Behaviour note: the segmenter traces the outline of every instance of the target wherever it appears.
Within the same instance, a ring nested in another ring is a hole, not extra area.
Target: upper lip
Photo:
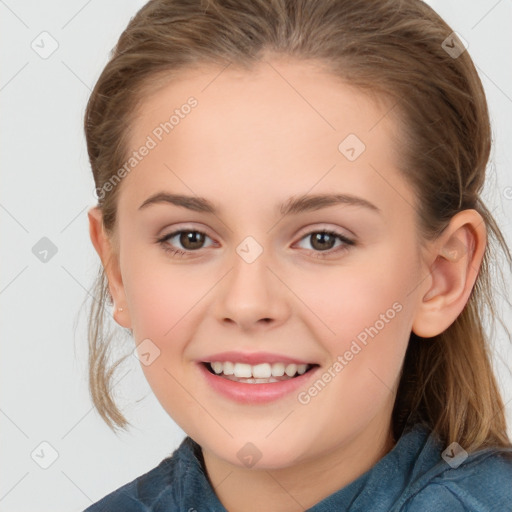
[[[232,351],[227,352],[217,353],[201,359],[201,362],[223,362],[244,363],[254,365],[261,363],[267,363],[271,364],[274,363],[303,364],[316,364],[305,360],[274,353],[262,352],[247,353]]]

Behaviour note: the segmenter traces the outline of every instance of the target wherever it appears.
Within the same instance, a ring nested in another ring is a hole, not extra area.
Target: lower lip
[[[306,383],[318,369],[320,367],[315,367],[303,374],[291,379],[272,383],[262,384],[252,384],[233,381],[219,376],[210,372],[203,363],[199,363],[200,370],[206,379],[209,385],[217,392],[228,398],[240,403],[254,403],[252,404],[266,403],[277,400],[295,391]]]

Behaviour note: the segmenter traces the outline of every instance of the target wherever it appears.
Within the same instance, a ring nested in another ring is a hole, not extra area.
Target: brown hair
[[[104,193],[104,186],[126,160],[128,138],[137,108],[152,90],[179,77],[179,71],[204,65],[235,66],[249,71],[267,52],[318,63],[347,83],[389,100],[406,125],[401,143],[403,177],[414,187],[418,202],[418,225],[423,241],[434,240],[458,211],[475,208],[483,217],[488,231],[488,243],[477,280],[464,310],[450,327],[427,342],[411,333],[393,413],[393,433],[397,440],[408,421],[422,422],[435,431],[446,444],[456,440],[468,453],[484,447],[512,447],[506,428],[504,406],[492,369],[487,337],[483,325],[486,313],[497,320],[490,260],[499,244],[510,267],[511,253],[498,226],[480,197],[491,146],[491,135],[488,111],[482,84],[467,50],[456,56],[449,54],[443,40],[455,47],[451,29],[430,7],[418,0],[151,0],[130,20],[92,92],[85,114],[85,135],[96,188],[103,191],[98,201],[107,234],[115,234],[117,186]],[[128,422],[112,400],[112,375],[120,361],[110,364],[112,333],[105,334],[105,304],[110,298],[105,272],[100,267],[89,322],[89,362],[90,391],[97,410],[111,428],[125,427]]]

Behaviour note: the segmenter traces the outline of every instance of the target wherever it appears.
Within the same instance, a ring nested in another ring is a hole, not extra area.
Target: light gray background
[[[82,127],[84,106],[111,50],[128,21],[145,2],[141,0],[0,1],[0,31],[2,42],[0,85],[2,149],[2,185],[0,191],[1,253],[0,300],[1,315],[0,428],[2,443],[2,463],[0,475],[0,512],[38,512],[79,511],[108,493],[154,467],[177,447],[184,435],[155,400],[135,357],[118,376],[123,378],[115,391],[135,429],[115,437],[93,409],[87,390],[86,307],[82,305],[100,264],[88,235],[87,209],[94,205],[92,176],[88,164]],[[467,42],[487,92],[496,143],[486,191],[487,202],[512,246],[512,189],[512,133],[510,120],[512,113],[512,2],[506,1],[431,0],[431,4]],[[495,357],[512,436],[512,350],[501,329],[497,331]],[[42,237],[48,237],[57,248],[56,254],[43,264],[31,250]],[[46,30],[59,46],[46,60],[30,47],[33,41],[48,50],[52,40],[39,34]],[[512,330],[512,311],[506,310],[505,323]],[[39,466],[52,462],[53,449],[58,457],[46,470]]]

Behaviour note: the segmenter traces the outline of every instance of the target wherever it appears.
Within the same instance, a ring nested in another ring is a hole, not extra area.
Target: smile
[[[209,370],[213,373],[232,381],[253,384],[275,383],[294,378],[305,373],[312,368],[313,365],[305,364],[299,364],[278,362],[274,363],[261,363],[253,365],[245,363],[225,361],[226,362],[216,361],[207,363],[206,364]]]
[[[226,353],[222,356],[217,354],[214,360],[198,362],[198,367],[209,389],[219,396],[243,404],[263,404],[279,400],[288,396],[292,396],[302,387],[307,387],[316,374],[320,367],[317,363],[308,364],[303,361],[293,360],[275,355],[265,357],[261,354],[248,356],[238,353]]]

